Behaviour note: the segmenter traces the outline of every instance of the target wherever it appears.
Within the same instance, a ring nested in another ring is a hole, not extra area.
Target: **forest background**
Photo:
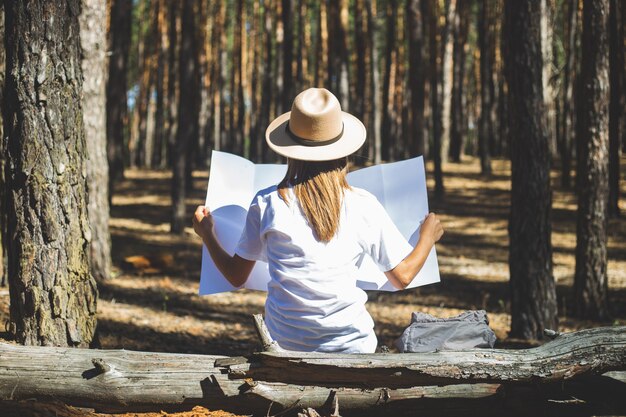
[[[249,353],[257,347],[249,314],[263,311],[264,294],[244,290],[205,298],[197,296],[201,244],[189,228],[192,208],[204,201],[211,149],[232,152],[258,162],[281,162],[264,144],[264,129],[274,117],[289,110],[294,96],[305,88],[322,85],[336,94],[344,110],[357,115],[367,127],[368,142],[353,158],[354,168],[424,155],[427,161],[431,207],[442,215],[447,236],[438,244],[443,284],[394,294],[370,293],[370,307],[381,343],[391,346],[409,321],[411,311],[427,311],[444,317],[469,308],[486,308],[503,346],[541,343],[545,328],[567,330],[626,322],[626,222],[622,216],[626,183],[620,176],[626,165],[626,123],[624,113],[626,7],[619,0],[472,1],[468,0],[206,1],[126,0],[8,1],[4,3],[3,97],[2,186],[2,283],[0,312],[7,325],[2,337],[17,343],[231,354]]]

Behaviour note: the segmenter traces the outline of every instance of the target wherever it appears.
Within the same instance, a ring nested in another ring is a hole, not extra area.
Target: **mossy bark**
[[[82,83],[81,56],[78,16],[80,12],[80,0],[54,1],[40,0],[24,2],[5,1],[7,70],[4,113],[7,138],[7,193],[10,306],[10,329],[19,343],[33,345],[88,346],[93,337],[96,325],[97,287],[89,269],[88,256],[91,234],[87,214],[86,187],[86,148],[81,105]]]

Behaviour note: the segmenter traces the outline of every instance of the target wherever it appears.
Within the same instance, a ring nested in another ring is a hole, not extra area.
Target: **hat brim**
[[[291,112],[288,112],[276,118],[268,127],[265,135],[268,146],[275,152],[283,156],[293,159],[308,161],[323,161],[332,160],[347,156],[357,151],[364,144],[366,137],[366,129],[360,120],[354,116],[346,112],[342,112],[342,120],[344,125],[343,134],[337,141],[327,144],[315,146],[307,146],[295,141],[287,131],[287,127]]]

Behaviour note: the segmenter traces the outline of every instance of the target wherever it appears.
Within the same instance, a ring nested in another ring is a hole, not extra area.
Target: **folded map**
[[[210,210],[214,219],[216,235],[223,248],[232,255],[238,242],[245,223],[248,207],[256,193],[260,190],[279,183],[285,175],[287,165],[273,164],[255,164],[244,158],[224,152],[213,151],[212,155],[207,195],[205,204]],[[412,245],[416,244],[419,237],[419,228],[428,213],[427,193],[423,157],[418,157],[408,160],[373,166],[350,172],[347,177],[350,185],[364,189],[375,195],[388,212],[392,220],[404,236]],[[219,271],[212,260],[205,246],[203,248],[201,276],[199,294],[212,294],[236,290]],[[365,290],[377,290],[392,291],[396,290],[370,258],[365,256],[359,268],[358,286]],[[433,247],[423,267],[408,288],[439,282],[440,278],[435,248]],[[267,263],[258,261],[243,288],[266,291],[270,279]]]

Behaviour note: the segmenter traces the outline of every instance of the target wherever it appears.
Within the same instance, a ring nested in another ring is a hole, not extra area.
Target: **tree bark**
[[[450,144],[448,158],[453,162],[460,162],[466,135],[465,118],[466,110],[464,104],[465,93],[464,89],[465,79],[466,53],[469,24],[470,3],[466,1],[459,1],[456,12],[454,16],[453,30],[454,34],[453,45],[453,69],[452,92]]]
[[[370,158],[376,164],[380,164],[382,159],[382,133],[381,128],[382,110],[380,88],[379,60],[378,51],[379,51],[377,38],[376,34],[377,30],[376,15],[376,0],[365,0],[365,5],[369,31],[368,37],[370,62],[370,67],[371,103],[370,101],[373,130],[372,128],[371,151]]]
[[[477,33],[478,31],[478,44],[480,52],[480,98],[481,108],[479,121],[478,138],[478,149],[481,167],[481,173],[486,176],[491,174],[490,144],[495,143],[493,118],[495,101],[493,96],[494,86],[493,76],[494,64],[493,60],[495,57],[493,45],[494,40],[493,29],[490,24],[491,21],[490,16],[492,12],[491,7],[492,1],[481,1],[479,8]]]
[[[91,231],[90,252],[91,270],[93,277],[97,280],[109,278],[111,273],[111,255],[109,225],[108,172],[106,126],[106,98],[105,94],[106,76],[106,2],[102,0],[82,0],[82,11],[80,17],[82,52],[83,56],[82,67],[84,77],[83,88],[83,118],[85,127],[86,145],[86,150],[88,158],[87,169],[87,176],[88,214]]]
[[[544,329],[557,329],[557,306],[554,280],[552,273],[550,161],[547,135],[544,125],[544,105],[542,89],[542,60],[540,30],[541,14],[540,3],[530,0],[521,1],[505,2],[505,19],[506,47],[504,51],[505,63],[505,73],[509,89],[509,133],[511,137],[511,160],[512,164],[511,207],[509,226],[509,256],[511,299],[511,336],[529,339],[542,339]]]
[[[106,350],[73,350],[58,348],[31,348],[0,343],[0,401],[16,401],[35,398],[38,403],[54,398],[76,406],[93,407],[99,412],[159,411],[200,405],[242,413],[267,414],[269,403],[275,403],[273,411],[284,410],[292,406],[321,408],[333,395],[337,396],[342,415],[399,415],[415,415],[415,410],[444,415],[509,415],[516,408],[518,415],[528,415],[529,410],[544,412],[550,404],[568,403],[560,400],[574,396],[589,402],[587,406],[606,407],[599,399],[611,402],[612,412],[623,412],[626,406],[622,395],[615,395],[625,384],[613,378],[622,378],[626,368],[626,344],[624,327],[591,329],[558,336],[555,340],[540,347],[526,350],[479,349],[462,352],[447,351],[423,354],[382,354],[361,355],[288,352],[255,354],[247,357],[233,357]],[[577,402],[577,410],[584,406]]]
[[[575,61],[576,53],[577,20],[578,12],[578,0],[571,0],[566,3],[566,13],[564,17],[565,28],[564,32],[565,42],[565,62],[563,80],[563,85],[562,128],[562,137],[560,145],[561,167],[561,185],[565,188],[570,188],[571,184],[571,170],[572,144],[575,143],[575,137],[574,122],[575,118],[574,103],[574,81],[576,70],[576,65]]]
[[[429,0],[409,0],[407,3],[407,25],[409,33],[409,78],[410,100],[410,135],[413,141],[412,153],[415,155],[425,155],[425,148],[424,130],[425,70],[426,63],[424,57],[424,36],[425,30],[424,17],[422,13],[423,2]]]
[[[442,152],[442,107],[440,90],[438,56],[440,56],[439,49],[437,46],[438,20],[439,18],[437,0],[427,0],[427,6],[425,15],[427,16],[425,20],[429,22],[429,48],[430,104],[433,129],[433,142],[432,157],[434,164],[435,190],[435,195],[440,197],[444,194],[444,189],[441,152]]]
[[[583,23],[581,69],[577,109],[577,136],[580,152],[577,178],[579,179],[576,259],[576,268],[574,284],[577,316],[592,319],[605,320],[609,318],[608,300],[607,253],[608,186],[609,82],[609,0],[585,0],[583,4]]]
[[[382,114],[381,137],[381,158],[385,161],[390,161],[392,157],[393,145],[394,139],[391,134],[392,120],[392,105],[390,101],[390,96],[393,97],[391,93],[391,84],[393,55],[396,48],[395,38],[396,26],[397,0],[391,0],[387,3],[386,10],[386,32],[385,55],[385,67],[383,75],[382,92],[382,106],[381,110]]]
[[[441,85],[440,90],[441,112],[442,127],[441,134],[441,152],[442,158],[448,159],[451,129],[452,79],[453,49],[453,40],[452,27],[456,14],[457,0],[444,0],[443,5],[444,24],[441,28],[440,49],[441,62],[439,66],[439,77]]]
[[[555,109],[555,88],[553,88],[553,81],[555,65],[553,61],[553,37],[555,36],[553,27],[554,25],[554,0],[540,0],[541,6],[541,44],[543,64],[542,73],[542,77],[544,101],[544,124],[547,134],[549,147],[551,155],[556,154]]]
[[[87,210],[86,149],[81,102],[82,87],[81,52],[78,17],[80,10],[80,0],[69,0],[65,2],[34,1],[28,2],[5,1],[7,69],[4,116],[7,139],[8,234],[10,298],[10,331],[19,343],[34,345],[87,346],[92,340],[96,325],[97,286],[90,272],[88,258],[90,233]]]
[[[356,61],[355,65],[356,75],[355,91],[352,102],[352,113],[367,126],[367,122],[365,119],[365,108],[367,76],[367,63],[368,59],[367,48],[367,24],[366,15],[363,11],[364,5],[364,0],[355,0],[353,5],[354,25],[354,38],[356,51],[354,55]]]
[[[126,155],[125,146],[125,127],[128,122],[127,95],[127,84],[128,58],[131,39],[132,0],[111,0],[110,15],[109,48],[110,52],[108,81],[106,86],[107,148],[107,153],[109,169],[109,186],[108,195],[111,200],[115,185],[124,175],[124,171]]]
[[[242,65],[242,47],[243,7],[243,0],[237,0],[236,5],[236,13],[233,41],[232,68],[231,84],[230,88],[231,96],[229,126],[230,139],[231,143],[228,145],[231,152],[243,156],[243,128],[242,124],[243,118],[242,110],[243,112]]]
[[[298,39],[298,43],[296,57],[296,84],[295,91],[291,93],[295,96],[298,92],[302,91],[309,82],[305,83],[305,79],[308,68],[307,69],[309,46],[306,44],[307,40],[306,34],[308,25],[307,12],[307,1],[303,0],[298,0],[297,6],[298,16],[298,29],[297,33]]]
[[[625,7],[621,1],[610,0],[610,46],[609,61],[610,83],[609,126],[609,194],[608,213],[609,217],[619,217],[620,213],[619,205],[620,189],[620,145],[624,115],[624,88],[623,84],[624,60],[623,30],[621,19],[621,8]]]
[[[292,102],[295,97],[293,85],[293,73],[292,69],[293,61],[293,36],[294,30],[293,26],[294,4],[294,0],[282,0],[282,18],[284,35],[283,48],[283,82],[282,107],[285,113],[290,110]]]
[[[174,155],[178,130],[178,120],[179,90],[180,84],[179,80],[180,74],[178,62],[180,53],[180,13],[181,7],[179,2],[169,2],[168,6],[168,36],[169,40],[168,61],[168,82],[167,86],[168,120],[166,134],[168,148],[167,157],[167,166],[173,166]]]
[[[171,229],[172,233],[182,234],[185,226],[190,222],[187,216],[185,202],[188,178],[189,149],[198,134],[198,110],[197,93],[199,89],[199,83],[197,77],[197,61],[195,57],[195,45],[193,0],[184,0],[182,14],[182,30],[179,60],[180,99],[178,106],[178,129],[174,148],[173,163],[172,196],[172,216]]]
[[[165,159],[167,139],[166,135],[167,131],[166,125],[168,121],[166,117],[167,101],[167,85],[170,75],[167,63],[167,55],[170,44],[167,34],[167,16],[168,8],[166,0],[158,0],[158,22],[157,35],[156,39],[158,43],[156,77],[155,89],[156,95],[155,120],[154,139],[153,138],[154,147],[152,155],[149,155],[152,167],[161,168],[165,168]]]
[[[271,104],[273,100],[275,91],[273,90],[272,79],[273,45],[273,38],[275,23],[271,6],[271,0],[264,0],[263,6],[263,22],[265,35],[263,53],[262,75],[260,121],[259,120],[260,132],[264,138],[265,130],[271,121]],[[260,157],[264,162],[268,161],[269,157],[268,153],[270,152],[263,139],[260,139],[259,143],[258,152]]]
[[[5,196],[5,163],[6,159],[5,148],[5,141],[2,116],[0,118],[0,286],[5,287],[7,283],[5,258],[6,260],[6,244],[7,232]],[[5,60],[4,37],[5,28],[4,15],[4,4],[0,1],[0,44],[3,47],[0,47],[0,86],[4,86],[5,76]],[[0,88],[0,114],[4,106],[3,92],[3,88]]]
[[[348,75],[347,62],[346,36],[342,16],[345,4],[345,0],[331,0],[327,2],[327,24],[329,41],[328,44],[328,85],[331,92],[336,95],[344,111],[348,111],[349,101],[347,86]]]

